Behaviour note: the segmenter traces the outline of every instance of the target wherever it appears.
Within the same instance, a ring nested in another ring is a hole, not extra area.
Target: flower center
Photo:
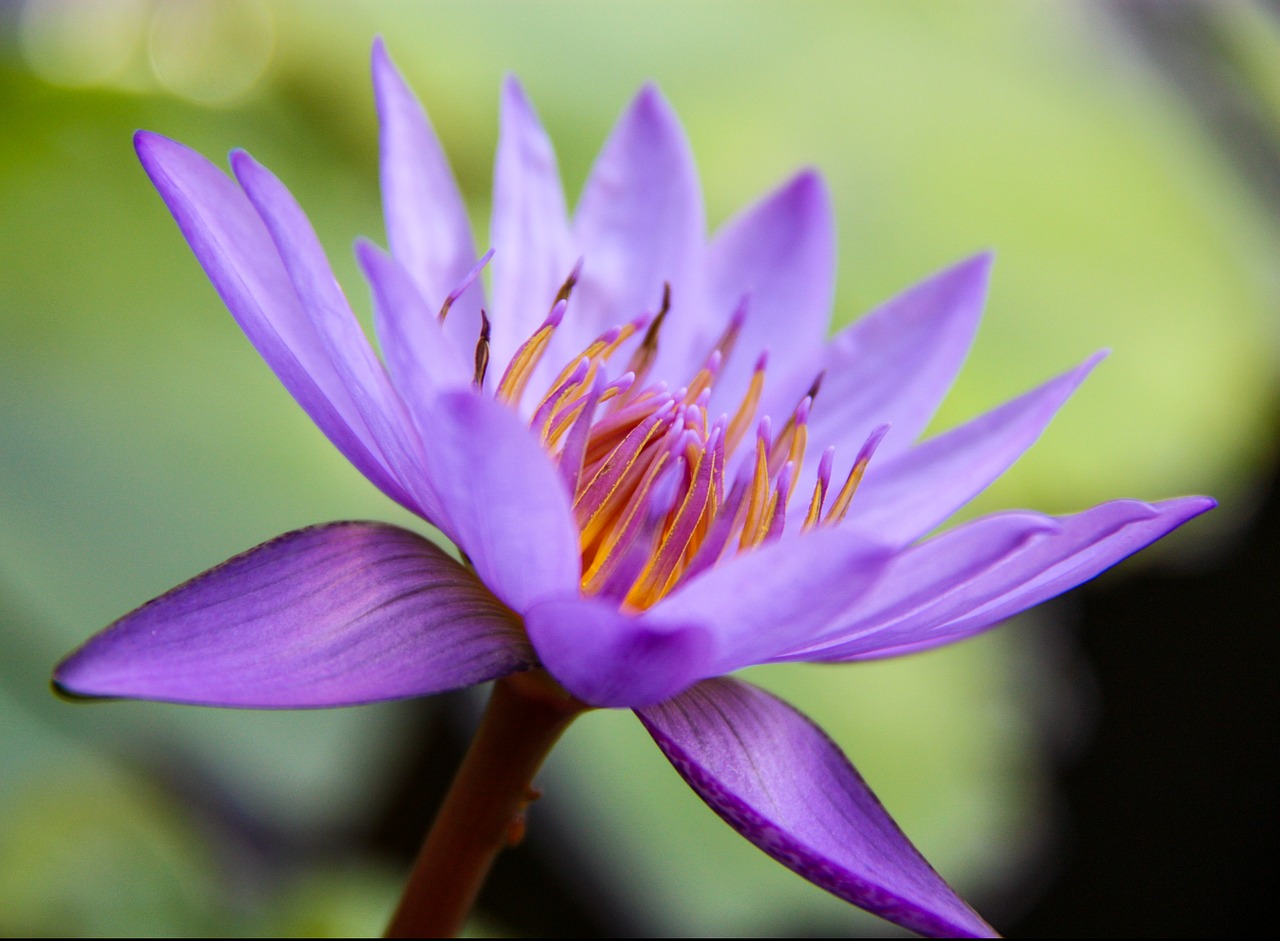
[[[583,593],[611,598],[627,609],[646,609],[683,582],[730,554],[748,551],[780,537],[788,523],[788,507],[799,480],[807,446],[809,414],[822,381],[820,374],[775,434],[770,416],[758,417],[769,354],[760,351],[746,390],[733,413],[712,419],[708,410],[713,386],[736,345],[747,315],[747,298],[740,303],[700,368],[682,387],[672,390],[666,382],[651,380],[661,329],[670,308],[670,289],[666,286],[658,314],[646,314],[603,333],[566,363],[541,397],[529,424],[557,463],[573,499],[573,511],[580,531]],[[835,447],[823,451],[800,530],[833,524],[844,518],[867,464],[888,426],[881,426],[864,443],[840,489],[828,506]],[[566,312],[581,262],[558,292],[547,319],[516,351],[497,385],[498,399],[518,403]],[[485,319],[476,354],[476,384],[483,384],[488,362],[488,323]],[[643,331],[624,368],[610,379],[610,359]],[[754,424],[754,445],[743,445]]]

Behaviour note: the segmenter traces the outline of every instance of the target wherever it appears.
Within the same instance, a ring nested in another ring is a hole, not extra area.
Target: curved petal
[[[968,637],[1091,578],[1217,504],[1205,497],[1189,497],[1152,504],[1129,500],[1108,502],[1069,517],[1055,518],[1027,512],[1001,514],[974,521],[906,551],[888,567],[883,579],[847,613],[823,643],[779,659],[835,661],[881,658],[930,648]]]
[[[649,85],[640,92],[618,122],[591,171],[575,214],[573,232],[585,260],[581,279],[575,291],[576,314],[585,333],[594,334],[632,319],[643,311],[656,311],[666,281],[672,286],[672,309],[662,333],[656,377],[676,376],[667,363],[683,364],[692,356],[690,339],[700,335],[698,320],[702,311],[702,288],[700,280],[705,222],[700,187],[690,148],[675,114],[656,89]]]
[[[411,407],[415,398],[422,401],[445,389],[471,385],[474,375],[474,365],[461,356],[455,346],[447,341],[434,312],[426,306],[416,285],[395,258],[368,241],[359,240],[354,251],[373,295],[375,327],[391,375],[397,387]]]
[[[915,285],[869,313],[834,337],[816,362],[794,376],[779,407],[789,411],[818,372],[825,370],[822,389],[810,416],[809,433],[811,445],[819,450],[834,443],[840,451],[852,456],[874,428],[887,422],[893,428],[880,449],[881,460],[909,448],[918,439],[952,384],[974,339],[988,289],[993,256],[986,252],[944,270]]]
[[[712,637],[697,625],[653,625],[645,619],[620,612],[615,604],[591,598],[567,598],[535,604],[526,614],[526,627],[542,664],[567,690],[590,704],[605,707],[651,705],[680,692],[711,671]]]
[[[53,681],[72,695],[140,698],[207,705],[261,708],[329,707],[431,694],[499,677],[530,667],[535,660],[516,616],[493,597],[477,578],[435,546],[411,532],[379,523],[335,523],[291,532],[225,562],[132,612],[93,638],[58,666]]]
[[[581,569],[578,532],[561,475],[528,429],[510,409],[488,397],[470,392],[442,393],[428,415],[424,435],[431,443],[427,456],[430,477],[458,543],[485,584],[516,611],[523,613],[538,601],[577,595]]]
[[[993,930],[956,895],[907,839],[839,748],[810,720],[780,700],[749,684],[726,678],[703,682],[671,700],[636,712],[668,759],[696,793],[734,829],[782,864],[835,895],[899,925],[928,936],[994,936]]]
[[[394,65],[380,36],[374,43],[372,53],[372,75],[380,129],[380,165],[383,206],[389,244],[394,255],[413,278],[427,304],[437,310],[475,265],[476,260],[466,207],[442,149],[423,108]],[[465,350],[474,344],[480,328],[479,310],[483,303],[483,288],[477,280],[452,305],[445,326],[446,333]]]
[[[907,545],[934,528],[1005,472],[1037,439],[1059,409],[1104,355],[1099,353],[1080,366],[963,425],[939,435],[888,461],[872,461],[845,521],[896,545]]]
[[[373,434],[300,303],[267,228],[241,189],[207,159],[179,143],[141,130],[134,137],[139,158],[213,284],[244,333],[308,415],[355,467],[392,499],[420,514],[425,512],[390,472]]]
[[[348,391],[388,465],[424,509],[429,520],[440,518],[439,503],[425,479],[421,443],[402,400],[394,389],[354,315],[333,274],[323,250],[306,216],[282,182],[246,153],[238,150],[231,157],[233,171],[269,232],[295,290],[336,373]]]
[[[873,585],[889,558],[889,550],[854,529],[843,528],[815,531],[800,538],[780,540],[722,563],[684,585],[646,612],[642,618],[651,625],[701,625],[715,639],[714,660],[700,678],[723,674],[770,659],[821,634],[832,621]]]
[[[554,150],[519,82],[509,75],[502,88],[500,129],[494,176],[491,242],[495,252],[492,273],[494,320],[491,340],[494,361],[504,368],[519,346],[541,325],[576,259],[568,225],[568,217]],[[556,333],[548,359],[554,362],[572,355],[592,338],[580,335],[576,309]],[[557,349],[565,350],[562,356],[555,355]]]
[[[747,387],[759,351],[770,350],[770,370],[774,375],[789,376],[821,354],[831,316],[835,281],[835,224],[829,193],[821,176],[811,169],[800,174],[755,205],[738,214],[719,231],[707,249],[708,318],[726,321],[745,293],[749,295],[748,313],[737,343],[737,353],[728,360],[716,382],[715,407],[732,411]],[[712,323],[703,347],[690,351],[693,356],[705,356],[721,331]]]

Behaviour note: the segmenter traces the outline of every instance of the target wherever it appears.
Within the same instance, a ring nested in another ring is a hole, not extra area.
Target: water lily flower
[[[243,151],[231,154],[232,178],[183,145],[146,131],[135,138],[142,163],[227,307],[280,380],[338,449],[384,494],[437,528],[462,552],[461,562],[417,533],[378,522],[339,522],[288,533],[208,571],[118,620],[61,663],[54,679],[70,694],[258,708],[329,707],[423,695],[541,670],[580,705],[631,708],[680,775],[731,826],[777,860],[833,894],[924,935],[989,935],[992,929],[946,885],[900,831],[845,755],[817,726],[782,700],[729,674],[751,665],[788,661],[849,662],[907,654],[962,640],[1083,582],[1214,505],[1210,498],[1108,502],[1067,517],[1004,511],[928,536],[1031,446],[1098,357],[952,430],[919,440],[971,344],[986,292],[991,258],[981,254],[925,279],[828,340],[835,268],[833,217],[822,177],[806,170],[728,222],[708,242],[691,150],[673,112],[654,87],[641,90],[614,128],[570,217],[551,144],[517,81],[504,84],[488,253],[478,259],[461,196],[426,115],[379,42],[373,49],[373,77],[381,130],[381,178],[389,252],[361,240],[355,248],[373,298],[380,358],[357,323],[307,219],[282,182]]]

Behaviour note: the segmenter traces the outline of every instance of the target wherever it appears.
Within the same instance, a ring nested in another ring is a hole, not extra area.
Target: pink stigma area
[[[746,296],[729,317],[725,329],[696,370],[678,389],[651,376],[663,324],[670,308],[670,290],[665,287],[660,309],[607,330],[568,361],[535,400],[530,426],[557,464],[571,495],[580,536],[583,593],[614,599],[625,609],[645,610],[686,580],[734,553],[747,552],[779,538],[789,524],[802,531],[838,523],[846,514],[866,467],[888,426],[877,427],[856,457],[838,491],[832,492],[834,446],[821,454],[812,493],[795,499],[808,444],[808,420],[821,384],[821,374],[783,421],[758,415],[768,364],[768,351],[759,351],[748,386],[733,412],[712,417],[708,410],[713,386],[735,349],[749,310]],[[516,351],[497,382],[495,397],[514,406],[522,400],[557,328],[566,316],[581,262],[557,294],[543,323]],[[487,328],[476,345],[476,384],[483,387],[488,363]],[[614,361],[625,347],[631,351],[622,365]]]

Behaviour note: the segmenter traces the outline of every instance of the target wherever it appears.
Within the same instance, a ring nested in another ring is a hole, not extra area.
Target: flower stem
[[[575,717],[590,707],[565,692],[542,670],[533,670],[497,680],[481,724],[422,847],[398,907],[385,933],[388,938],[453,937],[460,931],[498,853],[523,835],[523,812],[536,794],[531,788],[532,778],[561,734]]]

